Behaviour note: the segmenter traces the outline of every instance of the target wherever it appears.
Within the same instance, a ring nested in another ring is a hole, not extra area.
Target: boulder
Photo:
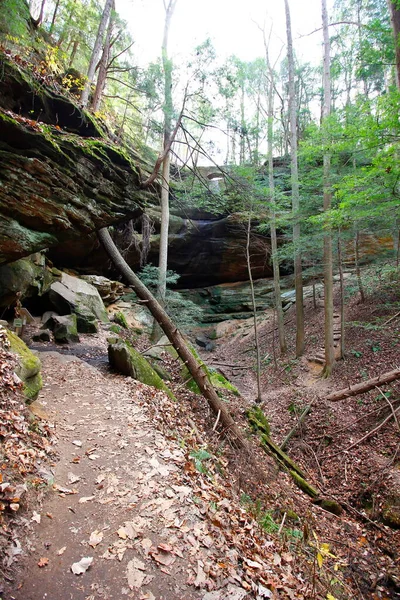
[[[7,336],[10,343],[10,348],[13,353],[17,355],[18,359],[18,365],[15,370],[16,374],[21,380],[23,383],[23,392],[26,399],[27,403],[33,402],[37,397],[42,386],[41,367],[41,363],[39,359],[16,334],[8,330],[7,332]]]
[[[32,336],[32,340],[36,342],[47,342],[51,341],[51,331],[48,329],[42,329],[42,330]]]
[[[97,290],[94,286],[79,278],[63,273],[61,281],[53,283],[49,292],[49,299],[52,304],[61,315],[75,314],[77,318],[77,323],[78,331],[84,333],[95,333],[98,329],[96,319],[106,322],[108,318],[103,302]]]
[[[216,346],[215,342],[211,340],[206,336],[202,334],[200,334],[196,336],[195,340],[197,345],[203,348],[208,351],[213,351],[216,347]]]
[[[120,282],[111,280],[105,277],[97,275],[83,275],[81,278],[87,282],[95,287],[98,291],[105,305],[108,306],[113,303],[117,301],[124,293],[124,285]]]
[[[59,316],[52,317],[52,327],[55,341],[59,343],[64,343],[79,342],[80,340],[78,335],[77,326],[77,317],[74,313],[69,315]]]
[[[109,363],[116,371],[155,388],[164,391],[170,398],[175,399],[172,393],[161,378],[155,371],[145,357],[133,348],[128,342],[120,340],[116,343],[108,345],[108,351]]]
[[[29,257],[7,264],[0,266],[0,279],[1,283],[0,294],[0,306],[9,306],[14,304],[17,298],[17,293],[20,293],[20,299],[42,296],[48,291],[52,283],[58,279],[57,271],[49,268],[44,263],[44,256],[37,253]]]

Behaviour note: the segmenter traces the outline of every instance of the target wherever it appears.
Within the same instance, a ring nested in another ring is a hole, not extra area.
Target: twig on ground
[[[390,419],[396,415],[396,413],[400,410],[400,406],[394,411],[394,415],[392,413],[387,417],[376,427],[363,436],[363,437],[346,448],[343,452],[346,452],[358,445],[370,437],[384,426]]]
[[[398,312],[384,323],[383,324],[382,326],[385,326],[395,319],[400,316],[400,312]]]
[[[212,430],[215,431],[219,421],[221,413],[221,411],[219,411],[215,422],[213,427]]]
[[[394,419],[399,430],[400,433],[400,427],[399,422],[397,418],[396,412],[393,407],[393,406],[388,397],[377,385],[376,388],[387,402],[389,405]]]

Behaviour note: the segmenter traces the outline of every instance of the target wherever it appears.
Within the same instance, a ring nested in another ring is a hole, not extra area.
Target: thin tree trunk
[[[251,266],[250,248],[251,226],[252,205],[250,206],[247,230],[246,251],[246,257],[249,281],[250,285],[252,305],[253,309],[254,329],[256,356],[257,394],[255,402],[260,403],[262,399],[261,384],[261,365],[260,350],[258,334],[258,329],[255,297],[253,280]]]
[[[295,284],[296,300],[296,357],[300,357],[304,352],[304,316],[303,295],[302,264],[300,244],[300,221],[299,210],[300,206],[299,197],[298,164],[297,151],[297,124],[294,69],[294,60],[292,34],[290,12],[288,0],[285,0],[286,25],[288,54],[289,80],[289,103],[290,125],[291,167],[292,209],[294,222],[293,227],[294,261]]]
[[[271,201],[270,205],[271,209],[270,222],[271,245],[274,285],[275,305],[276,309],[280,349],[281,354],[286,353],[287,349],[285,337],[284,324],[284,315],[282,305],[280,282],[280,277],[279,262],[277,254],[278,249],[277,244],[276,221],[275,196],[274,168],[273,165],[273,133],[274,101],[274,73],[269,58],[267,44],[266,51],[267,65],[269,73],[270,83],[268,94],[268,168],[270,197]]]
[[[395,46],[396,66],[396,82],[397,88],[400,92],[400,6],[398,0],[387,0],[389,9],[390,17],[394,39]]]
[[[111,8],[111,13],[108,26],[101,59],[100,59],[98,76],[92,104],[92,108],[93,112],[97,112],[99,110],[102,97],[106,83],[108,63],[109,63],[110,51],[111,38],[114,21],[112,11],[115,9],[114,0],[113,0]]]
[[[110,17],[112,7],[114,3],[114,0],[106,0],[105,6],[103,11],[98,30],[87,73],[87,79],[84,87],[82,91],[80,100],[83,106],[86,107],[88,103],[91,88],[102,47],[104,36]]]
[[[341,320],[340,343],[340,358],[343,359],[345,358],[345,309],[344,286],[343,265],[341,240],[339,231],[337,242],[338,256],[338,265],[340,281],[340,316]]]
[[[157,294],[158,298],[162,304],[165,303],[166,285],[166,275],[168,259],[169,206],[170,157],[170,152],[168,151],[163,161],[162,176],[161,199],[161,222],[158,283]],[[172,99],[172,65],[168,55],[168,39],[171,20],[176,4],[177,0],[169,0],[166,12],[162,45],[162,58],[164,73],[164,105],[163,110],[164,116],[163,139],[164,152],[170,144],[173,106]]]
[[[224,432],[238,448],[246,448],[247,444],[242,434],[233,420],[225,404],[218,396],[202,367],[189,349],[182,335],[168,315],[150,292],[130,268],[121,255],[111,238],[108,229],[104,228],[98,231],[99,240],[115,266],[132,287],[137,295],[146,305],[165,333],[189,371],[215,415],[220,414],[220,421],[224,428]]]
[[[37,26],[39,26],[42,24],[44,15],[44,11],[46,0],[42,0],[40,10],[39,16],[37,20]]]
[[[241,114],[240,140],[240,154],[239,161],[240,165],[245,165],[245,132],[246,128],[245,123],[245,105],[244,107],[245,99],[244,82],[242,81],[240,106]]]
[[[56,0],[56,2],[55,6],[51,23],[49,30],[49,33],[52,35],[55,24],[58,11],[60,2],[60,0]]]
[[[332,236],[330,231],[324,232],[324,250],[323,254],[324,266],[324,301],[325,323],[324,327],[325,333],[325,365],[322,374],[323,377],[330,377],[335,362],[333,332],[333,277]],[[324,97],[323,113],[324,121],[328,118],[331,112],[331,87],[330,64],[330,45],[328,25],[328,17],[326,5],[326,0],[322,0],[322,15],[324,46],[324,75],[323,79]],[[323,160],[323,208],[325,212],[329,211],[331,207],[332,196],[331,179],[331,158],[329,153],[325,146]],[[326,133],[324,141],[327,147]]]
[[[365,303],[365,295],[363,287],[360,267],[359,246],[359,232],[357,229],[354,239],[354,254],[356,273],[357,281],[360,294],[361,303]]]
[[[77,39],[73,42],[73,46],[72,51],[70,56],[69,65],[70,69],[73,65],[73,61],[74,63],[75,57],[81,40]]]

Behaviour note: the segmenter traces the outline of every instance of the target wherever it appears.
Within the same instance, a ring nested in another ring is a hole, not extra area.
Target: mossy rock
[[[392,496],[387,498],[382,510],[382,519],[385,524],[386,525],[394,529],[400,529],[400,496]]]
[[[14,370],[23,383],[23,392],[27,402],[29,403],[34,401],[38,395],[41,388],[42,388],[41,365],[40,359],[36,356],[16,334],[8,330],[7,335],[10,343],[11,351],[18,356],[18,367]]]
[[[71,315],[58,316],[52,317],[53,321],[53,332],[55,341],[59,343],[63,343],[78,342],[80,341],[78,334],[77,327],[77,318],[76,314],[69,314]]]
[[[126,329],[130,328],[129,327],[128,323],[124,314],[122,313],[124,312],[119,311],[114,314],[113,319],[115,323]]]
[[[98,333],[98,325],[97,320],[94,314],[89,309],[84,306],[80,306],[75,309],[76,320],[77,322],[77,331],[80,333]]]
[[[120,340],[117,343],[108,345],[108,351],[109,363],[115,370],[124,375],[129,376],[141,382],[160,390],[164,391],[170,398],[175,400],[174,396],[161,378],[142,354],[135,350],[129,342]]]
[[[109,332],[110,331],[118,335],[121,331],[121,326],[120,326],[116,324],[111,324],[109,328]]]

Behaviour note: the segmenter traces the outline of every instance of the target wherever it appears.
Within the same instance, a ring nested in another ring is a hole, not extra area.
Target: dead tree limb
[[[185,105],[187,97],[187,93],[185,90],[185,94],[181,111],[177,121],[174,129],[170,137],[169,141],[167,145],[160,154],[157,159],[152,173],[146,180],[141,183],[141,188],[147,188],[154,182],[158,175],[161,166],[166,157],[170,151],[178,131],[181,125],[184,112]]]
[[[98,231],[98,237],[108,255],[116,267],[127,281],[140,299],[146,302],[147,307],[156,321],[157,321],[187,367],[190,373],[215,415],[220,414],[220,420],[232,443],[237,447],[247,449],[247,443],[239,429],[233,420],[224,402],[219,398],[206,373],[192,353],[179,330],[151,293],[130,268],[115,245],[107,229],[103,228]]]
[[[393,405],[390,401],[388,396],[377,386],[376,387],[376,388],[380,393],[382,396],[386,401],[390,407],[393,417],[396,423],[397,427],[400,433],[400,427],[399,422],[396,415],[396,411],[394,409]]]
[[[397,419],[396,414],[400,409],[400,407],[398,407],[394,412],[393,414],[391,413],[377,426],[366,434],[363,437],[352,444],[345,449],[346,452],[358,445],[370,437],[379,430],[393,417]]]
[[[283,441],[280,446],[281,450],[285,450],[287,444],[293,436],[296,431],[310,411],[312,406],[316,399],[313,399],[311,403],[305,407],[304,411],[301,414],[297,422],[290,432],[288,434]]]
[[[400,367],[392,371],[387,372],[378,376],[361,383],[350,386],[347,388],[329,394],[326,399],[330,401],[337,401],[360,394],[365,393],[379,385],[382,385],[390,383],[400,378]]]

